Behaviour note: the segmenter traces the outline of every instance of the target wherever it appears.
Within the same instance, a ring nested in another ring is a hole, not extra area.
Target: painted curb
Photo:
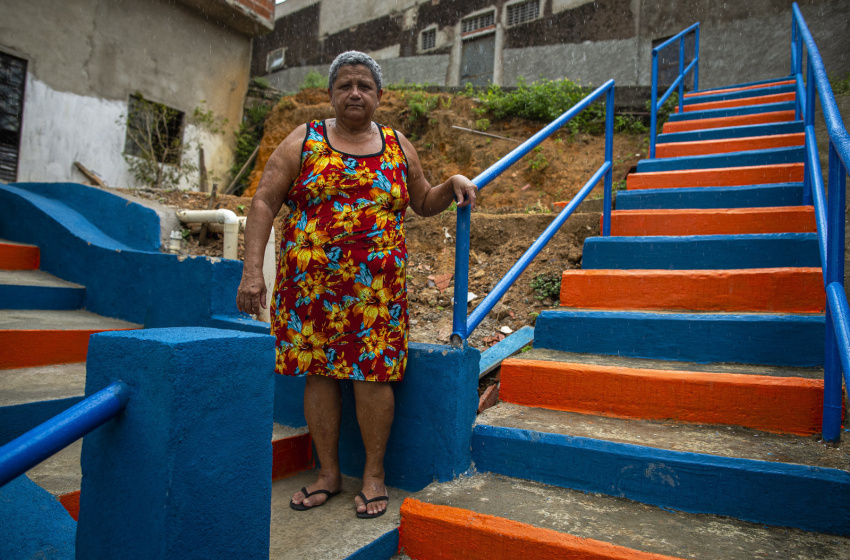
[[[792,146],[786,147],[729,153],[701,155],[642,160],[637,164],[637,174],[646,173],[725,168],[741,168],[753,166],[761,166],[802,163],[805,157],[805,146]]]
[[[618,191],[616,199],[616,209],[623,210],[679,208],[742,208],[784,206],[797,206],[802,204],[802,183],[779,183],[779,184],[735,186],[731,187],[708,187],[645,189],[630,191]]]
[[[662,133],[670,133],[708,129],[772,123],[789,122],[795,120],[795,112],[786,110],[772,112],[711,118],[706,118],[690,120],[674,121],[669,121],[664,124],[662,128]]]
[[[683,157],[770,149],[794,146],[803,146],[805,142],[805,134],[801,133],[791,134],[756,136],[739,138],[729,138],[721,140],[706,140],[686,142],[669,142],[656,145],[656,158],[668,158]]]
[[[631,190],[653,188],[703,187],[738,186],[795,182],[802,182],[804,173],[804,163],[785,163],[783,164],[702,169],[693,169],[651,172],[634,173],[627,175],[627,189]]]
[[[611,236],[677,236],[762,234],[781,233],[808,233],[817,231],[814,208],[810,206],[721,209],[664,209],[642,210],[614,210],[611,214]]]
[[[709,128],[690,131],[670,132],[658,135],[656,140],[657,146],[666,143],[724,139],[733,138],[753,137],[804,133],[804,121],[793,121],[747,125],[724,128]]]

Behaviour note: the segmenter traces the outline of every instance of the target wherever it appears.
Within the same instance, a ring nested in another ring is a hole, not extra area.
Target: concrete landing
[[[645,446],[676,451],[708,454],[718,456],[834,468],[850,472],[850,452],[847,447],[833,448],[819,442],[819,438],[769,433],[735,426],[706,425],[667,421],[650,421],[596,416],[500,403],[477,416],[476,424],[527,430]]]
[[[676,557],[704,560],[751,560],[755,558],[813,560],[828,558],[850,558],[850,539],[800,530],[765,526],[714,515],[690,514],[662,509],[615,497],[580,492],[498,475],[480,474],[469,477],[461,477],[449,483],[435,483],[412,496],[418,500],[433,504],[450,506],[501,517],[543,528],[639,550]],[[407,557],[401,554],[393,558],[402,559]]]
[[[56,310],[16,310],[0,309],[0,330],[114,330],[143,328],[141,325],[117,319],[105,317],[85,311],[79,310],[62,311]]]
[[[0,377],[2,384],[0,391],[0,407],[49,400],[61,399],[72,397],[83,396],[85,391],[86,363],[72,363],[36,367],[0,370]]]
[[[39,270],[0,270],[0,285],[30,286],[45,287],[78,288],[84,288],[84,286],[63,280],[46,272]]]
[[[343,476],[343,492],[315,510],[293,511],[289,506],[292,495],[315,480],[316,471],[308,471],[274,482],[272,486],[272,515],[269,559],[274,560],[342,560],[398,526],[400,521],[400,507],[403,500],[411,494],[395,488],[387,489],[390,499],[387,512],[379,518],[367,520],[357,518],[353,499],[361,488],[361,480]]]

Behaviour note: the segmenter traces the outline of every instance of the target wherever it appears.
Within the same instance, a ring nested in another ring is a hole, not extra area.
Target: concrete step
[[[590,310],[566,310],[542,311],[536,321],[534,347],[554,350],[703,363],[721,362],[810,367],[822,366],[824,358],[824,316],[807,314],[727,313],[688,313]]]
[[[690,169],[650,172],[632,173],[627,176],[627,189],[631,190],[661,188],[742,186],[796,182],[803,182],[804,163],[782,163],[784,164],[763,165],[702,169]],[[699,157],[715,157],[713,156],[695,156]],[[668,160],[653,160],[660,162]]]
[[[38,247],[31,245],[4,240],[0,239],[0,269],[5,270],[34,270],[39,268],[40,254]]]
[[[504,402],[527,406],[611,417],[663,420],[742,426],[770,432],[812,435],[822,432],[823,380],[798,377],[777,377],[766,375],[660,369],[566,361],[538,360],[530,356],[506,359],[502,364],[500,372],[499,398]]]
[[[560,293],[560,306],[574,308],[622,310],[644,310],[794,313],[824,313],[825,296],[821,269],[810,267],[722,270],[632,270],[612,269],[590,270],[567,270],[563,272]]]
[[[751,560],[755,558],[813,560],[850,557],[850,538],[746,522],[722,516],[688,513],[655,507],[619,497],[573,490],[498,474],[483,473],[442,484],[434,484],[417,493],[403,505],[401,515],[401,554],[393,558],[489,560],[512,560],[516,558],[553,558],[640,559],[674,557],[701,560]]]
[[[85,286],[65,281],[43,271],[37,270],[0,270],[0,309],[28,309],[61,310],[77,309],[83,306],[85,295]]]
[[[799,121],[781,122],[725,127],[700,129],[689,131],[669,132],[658,135],[656,139],[657,146],[668,143],[726,139],[804,133],[804,122]]]
[[[721,235],[800,232],[817,232],[814,210],[812,206],[795,206],[787,207],[751,208],[620,210],[611,211],[611,236],[660,236]]]
[[[721,92],[717,93],[707,92],[699,92],[701,95],[685,94],[683,104],[685,105],[698,104],[717,101],[741,99],[755,97],[761,97],[771,95],[796,92],[796,87],[795,82],[791,81],[781,85],[766,85],[744,90]]]
[[[695,92],[685,93],[684,99],[699,98],[708,95],[714,95],[722,93],[740,92],[774,86],[793,85],[796,83],[794,76],[755,81],[702,90]]]
[[[803,183],[780,183],[778,184],[734,186],[732,187],[706,187],[643,189],[630,191],[617,191],[615,203],[618,210],[681,208],[745,208],[802,205]]]
[[[761,112],[753,114],[718,116],[711,118],[707,117],[685,120],[668,120],[662,127],[662,133],[671,133],[700,130],[755,125],[773,123],[791,122],[795,120],[795,110],[779,110],[768,112]]]
[[[796,267],[820,267],[820,256],[817,244],[817,235],[813,233],[773,233],[771,234],[615,237],[592,237],[585,240],[582,261],[582,269],[656,269],[679,270],[775,268]]]
[[[801,146],[786,147],[738,152],[641,160],[637,166],[637,174],[643,173],[722,168],[738,168],[752,166],[762,166],[797,163],[803,163],[805,156],[805,148]]]
[[[791,134],[769,135],[716,140],[707,140],[684,142],[669,142],[656,145],[656,158],[670,158],[741,152],[757,150],[764,150],[795,146],[803,146],[805,142],[805,134],[801,133]]]
[[[478,415],[473,433],[473,459],[477,470],[530,480],[586,492],[607,494],[673,510],[727,516],[755,523],[846,535],[850,534],[850,458],[846,449],[829,448],[811,437],[773,434],[740,427],[626,419],[587,415],[500,403]]]
[[[794,111],[795,105],[793,101],[783,101],[783,102],[733,107],[728,107],[685,112],[681,113],[674,113],[669,116],[668,122],[681,122],[708,119],[755,115],[767,113]]]
[[[86,357],[89,336],[94,333],[103,331],[137,329],[143,326],[116,319],[109,318],[80,310],[18,310],[0,309],[0,346],[5,350],[0,356],[0,369],[20,368],[63,363],[84,362]]]
[[[796,100],[796,92],[792,91],[781,93],[773,93],[757,96],[751,96],[736,98],[719,100],[715,99],[708,100],[708,99],[697,102],[691,100],[687,103],[683,105],[684,109],[684,113],[708,110],[749,106],[764,105],[775,103],[792,102]]]

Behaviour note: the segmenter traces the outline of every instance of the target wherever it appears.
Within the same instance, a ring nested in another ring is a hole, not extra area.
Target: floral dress
[[[335,378],[386,382],[401,380],[405,369],[408,344],[408,317],[406,283],[407,254],[402,217],[409,201],[407,189],[407,162],[394,129],[379,125],[384,147],[378,154],[355,156],[336,151],[328,142],[324,120],[309,123],[301,158],[301,172],[288,193],[287,204],[291,210],[284,227],[280,258],[272,307],[272,331],[276,338],[276,371],[287,376],[323,375]]]

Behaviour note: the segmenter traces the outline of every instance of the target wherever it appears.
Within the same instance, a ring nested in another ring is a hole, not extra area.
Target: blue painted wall
[[[74,543],[77,524],[63,507],[52,495],[25,476],[22,475],[0,488],[0,558],[7,560],[29,559],[60,560],[75,560]]]
[[[267,559],[270,524],[274,340],[271,336],[204,328],[176,328],[102,333],[91,336],[87,365],[86,395],[90,395],[119,379],[130,387],[131,395],[123,413],[84,438],[81,465],[83,475],[76,548],[77,558],[112,559],[119,550],[121,558]]]

